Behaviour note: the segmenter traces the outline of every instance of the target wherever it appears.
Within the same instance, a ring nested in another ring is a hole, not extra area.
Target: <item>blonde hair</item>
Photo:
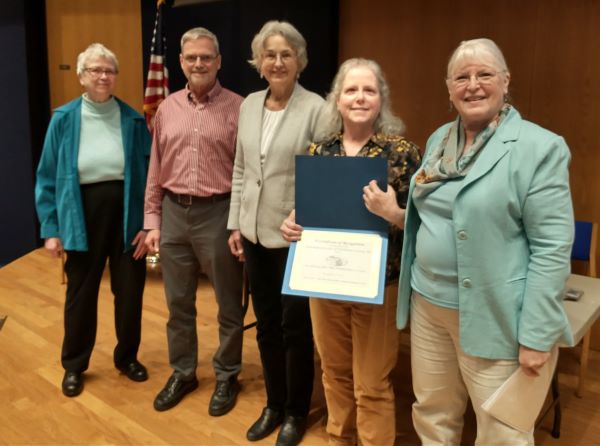
[[[510,74],[509,70],[502,52],[495,42],[490,39],[484,38],[478,38],[469,40],[462,41],[452,54],[449,60],[447,70],[447,77],[449,79],[457,65],[466,60],[477,60],[490,61],[495,69],[501,73]]]
[[[365,67],[371,70],[376,78],[381,99],[381,109],[374,123],[374,132],[392,135],[400,135],[405,129],[404,124],[400,118],[394,115],[391,106],[390,90],[387,82],[379,64],[372,60],[361,58],[354,58],[346,60],[340,67],[332,83],[332,87],[330,92],[327,96],[322,115],[322,123],[317,134],[317,140],[322,141],[330,138],[338,134],[343,131],[343,123],[342,118],[337,108],[337,103],[339,99],[345,78],[350,70],[357,67]]]

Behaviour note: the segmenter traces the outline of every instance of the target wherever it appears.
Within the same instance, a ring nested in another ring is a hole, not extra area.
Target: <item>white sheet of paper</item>
[[[482,409],[500,421],[522,432],[527,432],[532,429],[545,401],[557,362],[558,354],[558,347],[556,346],[552,349],[550,359],[540,368],[538,377],[532,377],[525,375],[520,366],[482,405]]]
[[[379,275],[381,266],[382,242],[382,237],[376,234],[357,233],[341,231],[325,231],[305,229],[302,233],[302,239],[297,243],[292,271],[289,283],[290,289],[300,289],[310,291],[368,298],[375,298],[378,293]]]

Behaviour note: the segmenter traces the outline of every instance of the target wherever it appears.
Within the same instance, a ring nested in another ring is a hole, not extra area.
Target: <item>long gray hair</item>
[[[402,134],[405,128],[404,124],[400,118],[394,115],[391,108],[390,90],[380,67],[375,61],[362,58],[353,58],[347,60],[340,66],[336,75],[333,81],[331,91],[327,96],[323,111],[321,124],[317,132],[317,141],[322,141],[330,138],[338,134],[343,131],[343,123],[342,118],[337,108],[337,102],[341,94],[342,87],[346,76],[351,69],[364,66],[372,71],[376,78],[381,99],[381,107],[379,115],[374,123],[374,129],[375,133],[395,134],[396,135]]]

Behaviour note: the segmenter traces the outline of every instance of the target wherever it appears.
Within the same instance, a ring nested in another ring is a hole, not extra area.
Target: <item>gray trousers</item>
[[[227,243],[229,232],[226,227],[229,209],[229,200],[214,202],[196,202],[187,207],[181,206],[166,195],[163,201],[160,246],[160,258],[169,315],[167,333],[170,365],[174,370],[175,375],[185,379],[194,376],[198,361],[198,342],[196,326],[196,292],[200,270],[207,275],[214,289],[218,305],[219,347],[212,360],[217,380],[226,380],[239,374],[241,367],[243,332],[242,279],[242,265],[231,253]]]

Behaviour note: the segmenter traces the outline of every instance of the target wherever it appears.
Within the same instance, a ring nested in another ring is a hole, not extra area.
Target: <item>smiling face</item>
[[[381,97],[376,76],[371,69],[366,66],[356,66],[348,71],[343,81],[339,97],[337,101],[337,108],[342,118],[344,128],[354,125],[367,126],[372,130],[375,122],[381,110]]]
[[[184,43],[180,57],[180,61],[181,67],[188,81],[188,86],[197,98],[201,98],[207,94],[215,84],[218,71],[221,66],[221,56],[219,55],[212,40],[207,37],[200,37],[200,38],[188,41]]]
[[[297,55],[294,49],[282,35],[273,35],[265,40],[264,48],[261,57],[261,61],[260,72],[266,79],[271,87],[289,88],[295,84],[298,74],[299,69]]]
[[[472,59],[467,59],[456,64],[447,81],[450,100],[459,114],[466,128],[472,130],[479,131],[486,127],[499,113],[504,103],[504,98],[508,92],[508,87],[510,80],[510,75],[502,70],[498,70],[491,61],[483,59],[476,60]]]
[[[79,76],[80,83],[84,88],[89,98],[95,102],[103,102],[109,99],[112,95],[115,87],[117,71],[115,66],[110,59],[103,57],[94,57],[87,60],[83,71]]]

